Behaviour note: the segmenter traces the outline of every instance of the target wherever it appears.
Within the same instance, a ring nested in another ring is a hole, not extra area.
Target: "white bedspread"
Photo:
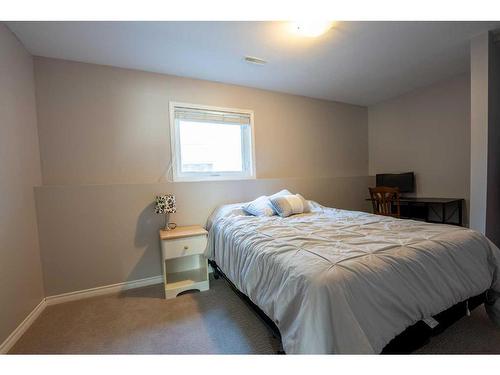
[[[215,261],[229,279],[273,320],[281,332],[284,349],[288,353],[379,353],[389,341],[409,326],[423,319],[436,314],[468,298],[489,290],[487,309],[490,316],[500,325],[500,250],[480,233],[461,227],[395,219],[364,213],[328,208],[316,205],[312,213],[292,216],[288,218],[246,216],[235,204],[217,212],[211,217],[207,256]]]

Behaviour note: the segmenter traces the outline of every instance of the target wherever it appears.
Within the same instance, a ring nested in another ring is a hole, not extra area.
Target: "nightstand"
[[[204,255],[207,243],[207,236],[208,232],[200,226],[183,226],[168,231],[160,230],[160,239],[161,243],[163,271],[165,294],[165,299],[175,298],[179,293],[189,290],[194,290],[205,291],[209,289],[208,268],[208,264],[207,259]]]

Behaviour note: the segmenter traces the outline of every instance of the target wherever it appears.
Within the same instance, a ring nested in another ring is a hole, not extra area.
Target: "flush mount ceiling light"
[[[261,65],[261,66],[267,63],[267,61],[263,60],[263,59],[251,56],[245,56],[244,60],[249,63],[257,65]]]
[[[297,34],[301,36],[310,37],[317,37],[327,32],[333,25],[333,21],[326,21],[310,20],[308,21],[304,21],[292,22],[291,27],[292,31]]]

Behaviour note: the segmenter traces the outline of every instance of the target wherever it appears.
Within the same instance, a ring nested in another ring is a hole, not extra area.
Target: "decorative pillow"
[[[284,189],[280,191],[270,196],[269,195],[269,199],[272,199],[279,196],[290,195],[292,195],[292,193],[286,189]]]
[[[248,213],[255,216],[273,216],[275,213],[274,209],[268,197],[266,196],[261,196],[256,199],[243,205],[243,210]]]
[[[299,193],[295,195],[288,195],[278,196],[270,199],[272,205],[279,216],[283,217],[287,217],[296,214],[302,213],[306,213],[311,211],[309,204]]]

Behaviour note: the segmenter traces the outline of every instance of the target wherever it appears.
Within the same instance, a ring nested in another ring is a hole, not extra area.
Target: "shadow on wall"
[[[369,202],[365,201],[370,178],[365,176],[353,177],[336,177],[289,179],[260,179],[248,181],[223,181],[200,183],[91,185],[79,186],[45,186],[35,188],[36,195],[41,251],[44,268],[46,295],[54,295],[162,275],[160,243],[158,232],[164,221],[163,217],[154,213],[153,205],[155,193],[168,192],[176,196],[178,209],[174,221],[180,225],[205,224],[208,217],[219,204],[251,200],[262,194],[272,194],[284,187],[329,206],[359,210],[367,210]]]
[[[148,277],[157,276],[162,274],[161,263],[161,251],[158,231],[162,226],[164,220],[163,215],[157,215],[154,211],[154,202],[150,202],[140,213],[137,220],[135,231],[134,244],[134,248],[138,251],[142,250],[142,256],[132,269],[127,278],[127,281],[132,281]]]

